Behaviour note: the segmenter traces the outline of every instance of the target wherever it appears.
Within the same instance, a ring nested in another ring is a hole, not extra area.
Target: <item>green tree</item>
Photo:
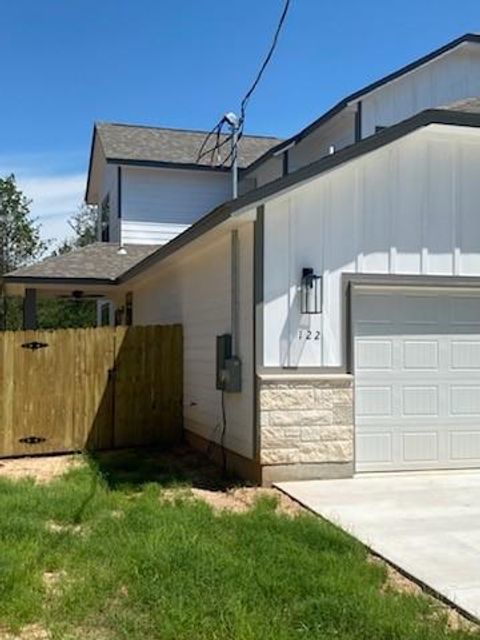
[[[39,258],[46,251],[46,244],[40,239],[40,227],[30,214],[30,202],[17,186],[15,178],[12,174],[4,178],[0,178],[0,276],[5,274]],[[9,301],[2,291],[0,309],[0,328],[16,328],[20,316],[18,300],[12,304],[11,314],[9,314]],[[11,319],[14,326],[10,326],[9,315],[11,315]]]
[[[4,178],[0,178],[0,271],[2,275],[20,267],[40,257],[46,249],[46,245],[40,238],[40,227],[30,214],[30,202],[17,186],[15,178],[12,174]]]
[[[65,239],[55,252],[57,254],[64,254],[74,249],[83,247],[93,243],[97,240],[97,207],[83,203],[78,210],[69,220],[68,223],[74,234],[73,237]]]

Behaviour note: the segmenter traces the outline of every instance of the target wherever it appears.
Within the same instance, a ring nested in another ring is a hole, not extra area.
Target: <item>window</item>
[[[110,218],[110,196],[108,193],[101,205],[100,217],[101,237],[101,242],[110,242],[110,224],[109,226]]]

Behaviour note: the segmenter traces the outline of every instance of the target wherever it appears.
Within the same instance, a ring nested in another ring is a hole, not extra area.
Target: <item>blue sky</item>
[[[65,221],[82,200],[92,127],[94,120],[141,123],[175,127],[210,129],[224,111],[235,110],[265,55],[284,0],[181,0],[17,0],[2,3],[2,31],[0,42],[2,88],[0,106],[0,175],[14,171],[24,192],[33,199],[32,211],[42,220],[44,237],[61,239],[69,232]],[[480,8],[478,0],[462,0],[457,11],[448,0],[294,0],[275,57],[248,108],[246,132],[285,136],[292,135],[346,95],[464,33],[480,31]]]

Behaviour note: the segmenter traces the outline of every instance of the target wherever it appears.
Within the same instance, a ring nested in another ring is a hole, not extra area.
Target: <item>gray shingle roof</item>
[[[205,157],[198,164],[197,157],[207,132],[110,123],[96,123],[96,129],[106,158],[112,160],[121,160],[203,165],[208,166],[213,165],[209,156]],[[239,143],[239,167],[246,167],[268,150],[281,142],[279,138],[256,136],[243,136]],[[221,149],[221,162],[230,154],[230,144],[226,143]],[[210,148],[215,142],[215,138],[211,137],[206,148]],[[226,140],[223,134],[221,141]]]
[[[476,114],[480,114],[480,97],[473,97],[461,100],[440,107],[445,110]]]
[[[126,255],[118,254],[119,244],[97,242],[63,255],[47,258],[37,263],[16,270],[5,275],[6,279],[15,278],[20,279],[25,278],[71,278],[113,280],[159,248],[155,245],[125,245]]]

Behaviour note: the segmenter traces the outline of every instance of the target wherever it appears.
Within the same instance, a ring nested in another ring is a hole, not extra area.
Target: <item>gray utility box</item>
[[[216,337],[216,388],[226,392],[241,392],[241,362],[239,358],[232,355],[232,338],[231,334],[224,334]]]

